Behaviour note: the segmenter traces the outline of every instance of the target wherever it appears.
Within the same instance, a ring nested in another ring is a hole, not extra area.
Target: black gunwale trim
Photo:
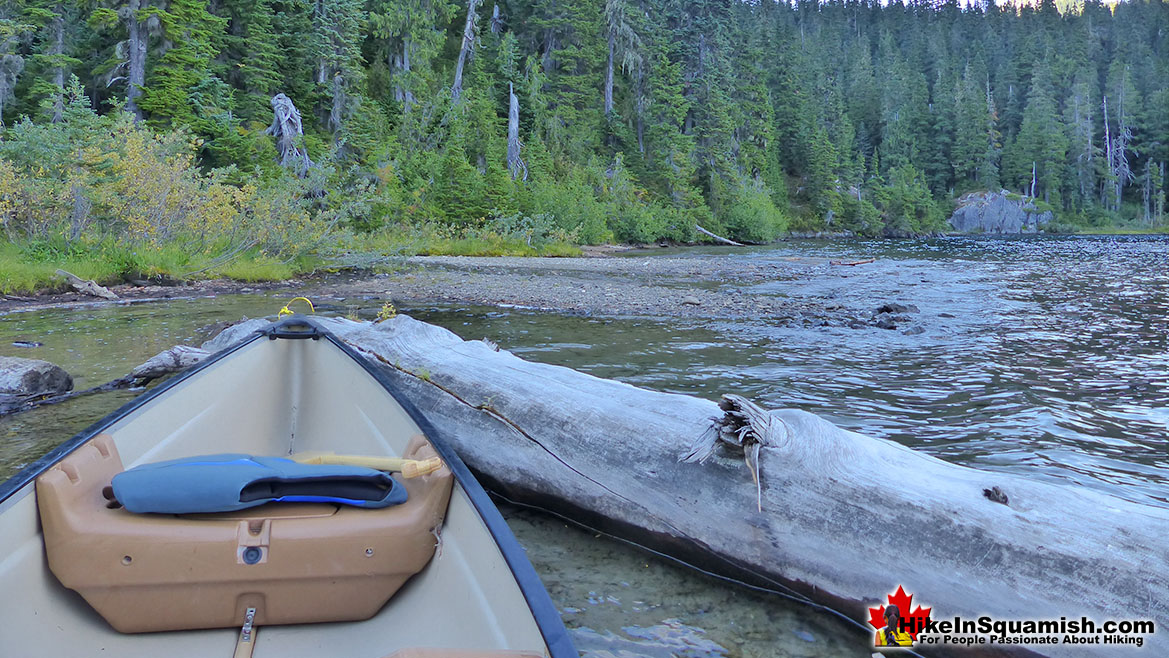
[[[311,322],[325,339],[342,350],[378,382],[415,422],[449,468],[468,496],[497,544],[531,611],[552,658],[579,658],[579,653],[574,646],[559,613],[530,561],[499,511],[479,482],[443,436],[405,395],[401,395],[396,386],[382,369],[326,329]]]
[[[258,332],[192,366],[164,382],[151,390],[139,395],[56,447],[18,472],[0,485],[0,505],[80,446],[115,423],[191,377],[262,337]]]

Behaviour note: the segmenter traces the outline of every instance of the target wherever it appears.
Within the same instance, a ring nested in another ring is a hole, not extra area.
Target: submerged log
[[[726,396],[722,407],[708,400],[645,390],[556,366],[529,362],[480,341],[465,341],[449,331],[400,315],[377,324],[325,318],[320,322],[376,362],[451,443],[490,489],[512,500],[548,509],[704,568],[755,582],[830,606],[861,622],[899,586],[914,595],[914,604],[932,608],[934,619],[991,617],[995,619],[1149,619],[1169,624],[1169,511],[1076,486],[954,465],[890,441],[845,431],[812,414],[792,409],[765,411],[738,396]],[[1023,647],[1051,656],[1115,656],[1116,646],[1058,644]],[[251,320],[228,329],[206,347],[223,348],[265,323]],[[1144,636],[1144,656],[1169,653],[1169,632]],[[758,455],[747,462],[758,469],[758,487],[743,465],[743,448]],[[678,461],[686,453],[707,459],[705,465]]]
[[[209,356],[210,352],[204,349],[183,345],[178,345],[156,355],[132,370],[130,377],[134,379],[151,380],[186,368],[196,364]]]

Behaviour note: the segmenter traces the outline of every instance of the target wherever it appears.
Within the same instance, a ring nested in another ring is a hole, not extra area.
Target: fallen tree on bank
[[[766,412],[737,396],[727,396],[721,408],[713,402],[681,395],[649,391],[556,366],[529,362],[481,341],[465,341],[446,330],[401,315],[377,324],[322,318],[317,321],[379,363],[489,486],[508,498],[548,509],[714,571],[742,578],[746,574],[830,606],[862,621],[900,585],[939,619],[1034,619],[1153,620],[1159,625],[1169,624],[1169,510],[1135,503],[1090,490],[950,464],[892,442],[845,431],[812,414],[791,409]],[[1024,647],[1052,656],[1116,655],[1117,646],[1059,644]],[[252,321],[230,328],[203,348],[217,351],[264,323]],[[1169,632],[1144,636],[1148,656],[1169,652]],[[759,472],[758,491],[740,452],[722,447],[730,442],[746,448]],[[708,458],[705,464],[679,462],[682,454]]]

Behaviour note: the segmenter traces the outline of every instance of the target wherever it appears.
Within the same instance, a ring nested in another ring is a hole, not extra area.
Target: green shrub
[[[785,214],[775,207],[770,192],[759,182],[747,181],[740,184],[737,190],[733,192],[720,217],[721,222],[729,238],[740,241],[756,243],[765,243],[774,241],[787,229],[788,220]]]
[[[529,207],[520,209],[530,216],[541,214],[551,216],[557,227],[569,234],[573,234],[582,244],[599,244],[613,241],[613,234],[608,227],[606,206],[597,199],[591,188],[578,177],[565,181],[536,182],[532,184],[527,199]]]

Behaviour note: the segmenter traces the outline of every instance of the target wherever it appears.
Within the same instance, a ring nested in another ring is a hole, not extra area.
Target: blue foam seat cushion
[[[273,502],[326,502],[369,508],[381,508],[404,503],[407,499],[407,490],[387,473],[363,467],[336,465],[309,465],[278,457],[263,457],[240,454],[217,454],[141,465],[113,476],[112,487],[114,496],[128,511],[139,513],[206,513],[234,511]]]

